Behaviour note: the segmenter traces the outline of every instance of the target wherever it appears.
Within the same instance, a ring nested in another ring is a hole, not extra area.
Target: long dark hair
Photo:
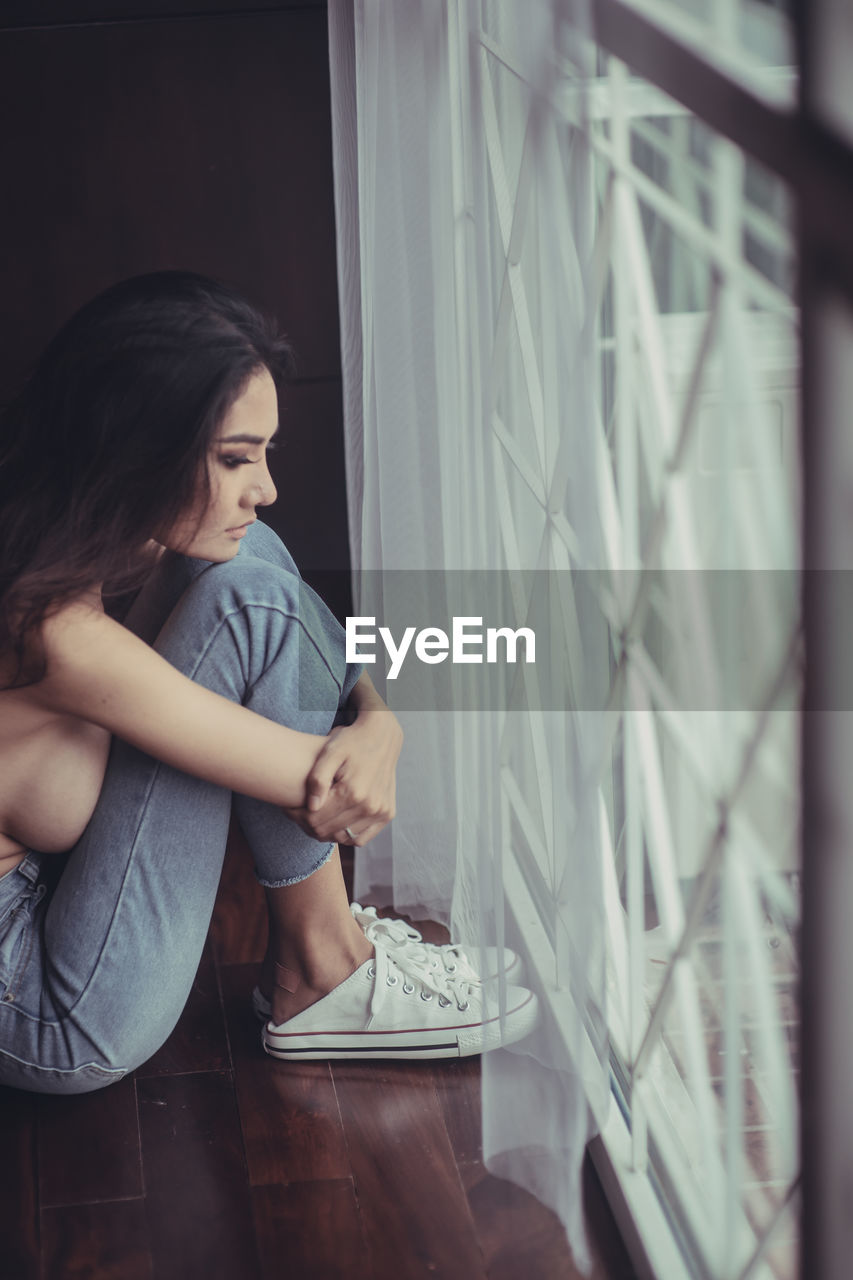
[[[22,393],[0,414],[0,654],[12,652],[18,663],[11,685],[31,684],[45,672],[38,628],[49,613],[100,583],[107,592],[126,591],[142,581],[145,543],[158,529],[166,529],[202,495],[209,494],[207,447],[222,419],[256,370],[266,366],[278,385],[292,372],[292,349],[273,323],[231,289],[192,272],[168,271],[133,277],[106,290],[80,309],[50,342]]]

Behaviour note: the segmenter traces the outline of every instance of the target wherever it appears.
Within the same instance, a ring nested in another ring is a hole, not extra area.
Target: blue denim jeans
[[[114,738],[99,801],[82,838],[66,855],[31,852],[17,868],[0,878],[0,1083],[41,1092],[85,1092],[117,1080],[151,1056],[170,1034],[187,1000],[207,933],[221,871],[232,806],[253,853],[258,879],[267,886],[283,886],[306,878],[327,860],[334,846],[311,839],[279,809],[177,771]],[[234,561],[215,565],[167,553],[137,598],[124,622],[176,667],[197,682],[272,719],[302,731],[324,734],[339,720],[362,668],[345,663],[344,631],[316,595],[302,583],[287,551],[272,531],[258,523],[249,530]]]

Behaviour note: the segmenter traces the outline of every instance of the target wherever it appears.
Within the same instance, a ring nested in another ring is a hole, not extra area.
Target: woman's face
[[[278,430],[278,405],[275,385],[268,370],[263,369],[252,375],[245,389],[225,416],[211,444],[208,456],[208,469],[211,493],[207,506],[195,507],[177,522],[166,536],[156,539],[171,549],[199,559],[222,563],[233,558],[249,525],[255,521],[255,507],[273,504],[277,495],[267,464],[267,453]]]

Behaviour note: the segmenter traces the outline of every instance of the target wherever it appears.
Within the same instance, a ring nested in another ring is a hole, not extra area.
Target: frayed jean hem
[[[286,887],[306,880],[324,865],[330,858],[336,846],[335,842],[331,842],[325,852],[311,869],[301,874],[273,881],[263,879],[256,873],[257,881],[265,888],[277,888]]]

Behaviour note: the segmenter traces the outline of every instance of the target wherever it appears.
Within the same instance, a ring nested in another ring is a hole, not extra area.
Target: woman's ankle
[[[262,971],[261,990],[271,1000],[273,1021],[277,1023],[284,1021],[316,1002],[342,983],[374,954],[373,946],[359,928],[357,936],[351,932],[344,938],[302,939],[298,948],[291,941],[267,951]]]

